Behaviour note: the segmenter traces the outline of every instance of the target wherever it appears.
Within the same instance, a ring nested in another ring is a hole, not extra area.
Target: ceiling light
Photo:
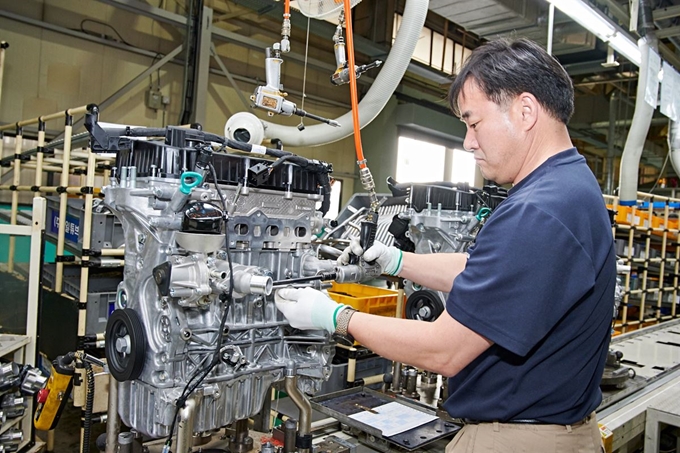
[[[639,67],[641,62],[641,55],[637,43],[618,30],[604,15],[581,0],[546,0],[549,2],[587,30],[595,35],[604,42],[606,42],[620,54]]]

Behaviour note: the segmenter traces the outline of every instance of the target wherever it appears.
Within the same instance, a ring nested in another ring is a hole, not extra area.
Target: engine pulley
[[[115,379],[122,382],[137,379],[143,370],[146,350],[146,339],[143,327],[136,312],[129,308],[114,310],[107,321],[105,351],[111,374]]]
[[[436,292],[429,290],[418,290],[410,295],[407,299],[405,309],[407,318],[431,322],[435,320],[443,313],[444,309],[443,303]]]

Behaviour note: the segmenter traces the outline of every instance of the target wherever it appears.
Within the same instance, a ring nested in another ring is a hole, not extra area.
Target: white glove
[[[397,275],[402,271],[402,259],[403,255],[402,251],[393,246],[389,246],[377,241],[365,253],[362,249],[358,238],[352,238],[350,244],[343,252],[337,261],[339,265],[348,265],[351,253],[362,257],[364,261],[369,262],[377,261],[381,268],[384,274]]]
[[[292,327],[304,330],[325,330],[331,334],[335,332],[337,324],[336,317],[346,305],[340,304],[334,301],[327,295],[317,290],[308,287],[299,289],[288,287],[280,289],[275,292],[275,302],[277,307],[287,319]]]

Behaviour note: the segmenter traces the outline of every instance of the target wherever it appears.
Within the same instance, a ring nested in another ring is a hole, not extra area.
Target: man
[[[531,41],[523,40],[492,42],[475,50],[452,84],[448,98],[453,110],[468,126],[463,146],[472,152],[485,178],[500,184],[512,183],[508,198],[498,206],[477,236],[476,244],[465,254],[414,255],[377,243],[362,255],[366,261],[377,260],[385,273],[400,276],[437,290],[450,291],[445,311],[433,324],[356,313],[312,289],[282,289],[277,294],[277,306],[294,327],[346,331],[367,347],[385,357],[449,376],[449,397],[444,406],[452,416],[466,419],[466,425],[447,448],[447,452],[601,452],[601,439],[593,412],[601,400],[599,384],[609,343],[616,273],[611,227],[598,184],[586,164],[571,143],[566,125],[573,112],[573,87],[566,72],[555,59]],[[356,242],[348,248],[358,255],[363,252]],[[347,261],[348,250],[340,260]]]

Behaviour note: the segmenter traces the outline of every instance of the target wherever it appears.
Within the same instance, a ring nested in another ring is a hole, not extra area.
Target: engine
[[[300,390],[313,394],[328,376],[335,345],[325,332],[302,332],[291,329],[274,304],[273,287],[289,279],[319,281],[316,277],[321,271],[329,273],[325,278],[361,280],[366,274],[358,268],[338,270],[333,261],[318,259],[311,243],[324,224],[316,204],[327,206],[325,198],[330,165],[281,152],[276,161],[225,153],[219,137],[189,129],[171,128],[155,130],[103,129],[90,116],[86,124],[93,138],[93,151],[117,152],[116,171],[105,191],[105,203],[121,220],[125,236],[124,280],[118,286],[116,306],[107,323],[106,351],[111,373],[119,382],[118,411],[125,424],[153,438],[171,435],[179,404],[191,397],[196,403],[193,433],[203,433],[258,414],[272,384],[295,372]],[[164,140],[150,140],[147,136],[162,136]],[[246,150],[264,151],[248,146]]]
[[[474,241],[478,231],[487,217],[498,204],[507,197],[507,190],[494,186],[485,186],[483,190],[472,189],[466,184],[437,183],[421,184],[400,184],[389,180],[391,190],[395,196],[405,196],[409,207],[394,218],[390,231],[395,238],[395,245],[403,250],[423,254],[465,252]],[[443,312],[448,294],[423,287],[405,279],[404,287],[407,298],[405,309],[406,318],[433,321]]]

